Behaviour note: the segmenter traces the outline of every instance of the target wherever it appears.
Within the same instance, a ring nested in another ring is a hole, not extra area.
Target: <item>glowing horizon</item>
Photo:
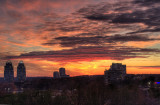
[[[0,3],[0,42],[0,77],[3,77],[4,67],[6,61],[11,60],[14,66],[15,75],[16,77],[16,67],[19,61],[23,60],[26,67],[27,77],[36,76],[53,76],[53,72],[58,70],[61,67],[66,68],[67,74],[72,76],[85,75],[100,75],[104,74],[105,66],[108,69],[112,62],[117,63],[121,63],[127,65],[127,74],[160,74],[160,30],[159,9],[160,1],[151,1],[145,0],[141,1],[137,0],[87,0],[48,0],[23,0],[19,1],[15,0],[2,0]]]

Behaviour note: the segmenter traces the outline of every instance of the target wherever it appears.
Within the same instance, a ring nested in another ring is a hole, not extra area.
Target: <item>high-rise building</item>
[[[111,65],[109,70],[105,70],[104,74],[105,76],[105,83],[107,84],[112,83],[116,81],[124,80],[124,79],[126,75],[126,65],[122,65],[121,63],[112,63],[112,65]]]
[[[7,61],[5,66],[4,67],[4,80],[10,82],[14,81],[14,72],[13,68],[12,63],[11,61]]]
[[[53,74],[53,77],[56,78],[60,78],[59,72],[57,71],[56,70]]]
[[[24,82],[26,79],[26,69],[24,64],[23,61],[20,61],[17,67],[17,78],[18,82]]]
[[[59,72],[61,77],[66,76],[65,72],[65,68],[59,68]]]

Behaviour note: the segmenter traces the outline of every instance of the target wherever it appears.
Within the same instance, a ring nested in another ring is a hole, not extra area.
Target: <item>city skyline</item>
[[[53,77],[53,79],[55,75],[56,77],[56,78],[71,77],[69,76],[71,75],[67,75],[66,73],[66,69],[63,67],[58,68],[58,70],[53,70],[53,75],[51,76],[28,76],[26,75],[27,73],[26,67],[23,61],[22,60],[18,62],[17,66],[15,66],[14,65],[12,62],[13,61],[8,60],[8,62],[7,60],[4,66],[4,70],[3,70],[4,72],[3,77],[5,81],[5,73],[6,75],[5,71],[11,70],[13,73],[13,78],[17,78],[16,81],[20,81],[18,80],[22,81],[20,82],[25,81],[26,78],[29,77]],[[117,71],[117,67],[119,67],[120,70],[124,70],[120,67],[122,65],[125,71],[124,73],[127,74],[127,67],[129,66],[123,65],[121,64],[123,63],[117,63],[113,62],[109,65],[111,66],[105,66],[104,71],[104,72],[111,71],[112,71],[113,67],[115,68],[115,71]],[[78,76],[86,76],[84,75],[75,75]],[[58,73],[59,77],[57,77],[57,73]],[[101,75],[105,75],[105,73],[103,74],[99,74]],[[17,69],[15,70],[14,71],[14,67]],[[151,73],[146,73],[149,74],[153,74]],[[6,76],[7,78],[10,76]],[[146,75],[145,73],[142,74]],[[128,73],[129,75],[131,74],[129,73]],[[71,76],[72,77],[73,77],[75,76]],[[56,74],[54,74],[55,72]],[[133,72],[132,74],[134,74]],[[90,76],[92,76],[91,74]],[[107,67],[109,68],[106,68]]]
[[[43,76],[52,77],[54,71],[57,71],[61,67],[66,68],[67,72],[70,76],[87,75],[103,75],[106,67],[108,69],[113,62],[118,63],[122,63],[127,65],[127,74],[160,74],[160,18],[159,9],[160,2],[157,0],[85,0],[38,0],[1,0],[0,3],[0,44],[1,51],[0,52],[0,77],[3,77],[4,73],[4,66],[7,60],[11,60],[15,72],[19,61],[23,60],[27,70],[27,77]],[[16,77],[16,72],[13,73]]]

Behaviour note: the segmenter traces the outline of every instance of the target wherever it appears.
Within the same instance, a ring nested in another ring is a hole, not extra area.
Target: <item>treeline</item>
[[[24,89],[23,93],[14,94],[8,93],[9,94],[0,95],[0,104],[24,105],[159,105],[160,95],[160,89],[158,88],[149,88],[148,90],[144,90],[147,88],[139,88],[140,85],[144,86],[148,83],[147,82],[151,80],[150,78],[139,81],[135,80],[127,80],[120,83],[111,84],[107,86],[104,84],[104,80],[103,76],[99,76],[95,77],[79,77],[73,78],[51,79],[43,79],[28,81],[22,85]]]

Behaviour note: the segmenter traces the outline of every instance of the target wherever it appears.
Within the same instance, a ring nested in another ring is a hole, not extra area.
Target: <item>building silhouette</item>
[[[57,71],[53,72],[53,77],[56,78],[60,78],[69,77],[69,75],[66,75],[65,70],[65,68],[61,68],[63,67],[59,68],[59,72]]]
[[[111,65],[109,70],[105,70],[104,74],[105,78],[105,84],[108,84],[120,81],[125,79],[126,73],[126,65],[122,65],[121,63],[112,63],[112,65]]]
[[[62,77],[66,75],[65,72],[65,68],[59,68],[59,72],[61,77]]]
[[[26,79],[26,69],[24,64],[23,61],[20,61],[17,67],[17,81],[20,82],[24,82]]]
[[[69,77],[69,75],[66,75],[65,70],[65,68],[59,68],[59,73],[61,78],[65,77]]]
[[[7,61],[4,67],[4,80],[8,82],[13,82],[14,80],[14,70],[12,64],[12,62],[11,61]]]
[[[53,77],[56,78],[60,78],[60,75],[58,71],[54,71],[56,72],[53,72]]]

